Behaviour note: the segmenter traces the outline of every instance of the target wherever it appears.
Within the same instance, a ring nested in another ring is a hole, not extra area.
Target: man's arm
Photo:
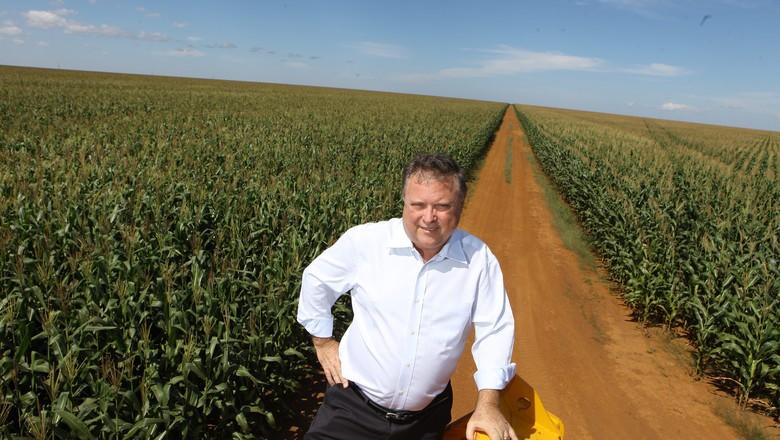
[[[298,322],[302,324],[311,335],[316,353],[329,384],[342,383],[346,388],[347,382],[341,375],[341,366],[339,356],[339,342],[332,337],[333,323],[333,317],[331,311],[333,305],[340,295],[350,290],[355,284],[354,278],[355,270],[354,264],[356,256],[348,231],[332,246],[319,255],[304,271],[303,275],[297,315]]]
[[[475,410],[467,426],[467,439],[472,440],[476,430],[484,432],[493,440],[517,440],[516,434],[500,410],[499,401],[499,391],[504,389],[515,373],[515,364],[511,362],[514,339],[514,319],[503,281],[503,277],[498,261],[488,249],[486,255],[486,270],[481,279],[473,316],[473,321],[475,328],[475,336],[472,352],[477,368],[474,378],[479,391]]]

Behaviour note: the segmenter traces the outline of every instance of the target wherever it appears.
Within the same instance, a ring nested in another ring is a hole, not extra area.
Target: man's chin
[[[419,240],[419,242],[418,247],[431,250],[434,249],[440,249],[442,245],[441,246],[441,241],[437,239],[435,240],[430,237],[423,237],[426,239]]]

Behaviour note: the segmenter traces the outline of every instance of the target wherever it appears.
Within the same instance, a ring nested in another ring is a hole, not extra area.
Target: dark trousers
[[[304,438],[306,440],[356,440],[371,439],[394,440],[437,440],[442,438],[443,432],[451,419],[452,397],[452,389],[450,384],[417,418],[401,423],[389,420],[378,410],[367,403],[367,398],[351,383],[345,390],[341,385],[329,386],[326,392],[324,400]]]

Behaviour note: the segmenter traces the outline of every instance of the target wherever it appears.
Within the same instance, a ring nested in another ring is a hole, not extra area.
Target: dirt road
[[[687,352],[679,341],[671,341],[658,334],[650,335],[630,319],[628,310],[610,290],[599,274],[581,266],[576,256],[564,246],[555,229],[541,189],[535,179],[530,160],[531,152],[514,112],[510,106],[484,164],[463,215],[460,226],[486,241],[500,261],[516,319],[516,338],[514,356],[519,374],[538,390],[547,408],[565,422],[566,439],[738,439],[736,432],[714,413],[717,406],[731,408],[731,400],[718,395],[705,381],[695,381],[690,374]],[[476,395],[472,377],[474,366],[467,348],[453,380],[456,399],[453,420],[472,410]]]

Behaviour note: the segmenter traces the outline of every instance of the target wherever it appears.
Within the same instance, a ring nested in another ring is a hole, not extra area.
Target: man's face
[[[448,177],[440,180],[423,174],[416,174],[409,177],[406,183],[404,195],[403,222],[405,230],[415,247],[426,261],[436,255],[444,245],[457,227],[461,210],[456,177]]]

